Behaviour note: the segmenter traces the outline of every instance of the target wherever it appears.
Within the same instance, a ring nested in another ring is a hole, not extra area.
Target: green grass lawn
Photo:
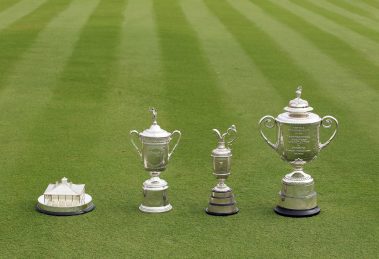
[[[379,0],[317,0],[154,0],[0,0],[0,257],[43,257],[220,258],[377,258],[379,254],[378,138],[379,84]],[[277,116],[293,97],[297,85],[303,85],[303,96],[321,117],[330,113],[340,121],[340,128],[336,139],[306,169],[315,179],[321,213],[317,217],[297,219],[277,216],[273,211],[283,175],[292,169],[259,137],[257,121],[265,114]],[[151,105],[158,109],[158,123],[167,130],[181,129],[183,136],[167,170],[161,175],[170,185],[169,198],[174,209],[166,214],[144,214],[137,210],[142,198],[141,187],[148,176],[129,141],[129,130],[143,130],[151,125],[148,109]],[[233,146],[233,172],[228,181],[236,196],[240,213],[230,217],[212,217],[204,213],[210,192],[216,181],[212,173],[210,153],[217,143],[212,128],[225,129],[235,123],[240,137]],[[35,212],[34,205],[48,184],[64,176],[76,183],[84,183],[96,206],[96,211],[77,217],[54,217]]]

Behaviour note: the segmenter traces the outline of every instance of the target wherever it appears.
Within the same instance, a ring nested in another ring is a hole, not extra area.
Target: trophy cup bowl
[[[179,142],[181,137],[181,132],[177,130],[170,133],[160,128],[160,127],[157,123],[157,113],[154,108],[149,110],[153,113],[153,122],[150,128],[145,130],[141,133],[135,130],[130,131],[130,134],[139,138],[142,147],[138,147],[132,136],[131,142],[137,151],[144,165],[144,169],[150,173],[151,178],[147,180],[143,183],[143,201],[139,208],[142,212],[156,213],[165,212],[171,210],[172,208],[167,196],[168,185],[167,182],[159,177],[160,173],[165,170],[171,157]],[[170,142],[176,134],[178,137],[176,143],[170,152]]]
[[[296,90],[297,98],[290,101],[289,106],[284,108],[285,112],[279,115],[275,118],[269,115],[265,116],[259,121],[260,133],[266,143],[276,151],[282,159],[292,165],[293,171],[285,176],[282,180],[282,188],[279,194],[279,202],[275,210],[278,214],[285,216],[300,217],[316,215],[321,211],[317,204],[317,194],[314,189],[314,181],[312,177],[303,171],[304,165],[316,158],[320,151],[328,145],[336,135],[338,127],[338,122],[333,116],[326,116],[321,118],[316,114],[309,112],[314,109],[308,105],[308,102],[300,98],[301,94],[301,86]],[[324,128],[330,128],[335,125],[334,131],[329,139],[324,143],[320,143],[320,125]],[[277,138],[273,144],[263,133],[263,128],[273,129],[275,126]]]
[[[229,147],[233,141],[237,138],[236,133],[236,128],[233,124],[227,131],[226,133],[222,134],[216,129],[212,129],[218,135],[218,144],[217,148],[212,151],[213,165],[213,174],[219,182],[212,190],[211,196],[209,200],[208,206],[205,210],[207,214],[211,215],[220,216],[225,216],[232,215],[238,213],[239,209],[237,208],[235,199],[231,188],[225,184],[225,180],[229,177],[231,170],[231,159],[232,155],[231,151]],[[232,138],[228,141],[225,140],[226,136],[232,136]]]

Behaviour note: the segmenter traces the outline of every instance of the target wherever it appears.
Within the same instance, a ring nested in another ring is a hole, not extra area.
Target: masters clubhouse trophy
[[[230,174],[231,168],[231,159],[232,155],[231,151],[229,147],[233,141],[237,138],[236,132],[236,128],[233,124],[223,135],[217,129],[213,129],[214,132],[216,132],[218,139],[218,144],[217,148],[212,151],[213,163],[213,168],[214,174],[219,181],[217,185],[212,189],[212,192],[206,212],[211,215],[222,216],[232,215],[238,213],[239,210],[236,206],[236,202],[231,188],[226,185],[225,181]],[[226,136],[231,136],[230,140],[226,142]]]
[[[149,110],[152,112],[152,120],[153,122],[150,128],[140,133],[134,129],[129,134],[138,136],[141,142],[141,149],[136,145],[132,136],[131,141],[143,161],[144,169],[150,172],[151,178],[147,180],[143,183],[143,201],[139,208],[142,212],[155,213],[165,212],[172,209],[172,207],[168,200],[167,193],[168,186],[166,181],[159,178],[160,173],[165,170],[168,163],[174,151],[178,144],[181,137],[181,131],[176,130],[170,133],[160,128],[160,127],[157,123],[157,111],[153,108]],[[172,138],[176,133],[178,136],[177,141],[170,153],[169,149],[169,144]]]
[[[320,118],[317,114],[310,112],[314,109],[309,106],[306,100],[301,99],[302,88],[299,86],[296,92],[297,97],[289,102],[289,106],[284,108],[285,112],[279,115],[275,118],[271,116],[265,116],[259,121],[261,137],[280,155],[282,159],[290,163],[293,167],[293,171],[282,178],[282,188],[279,194],[279,205],[273,210],[280,215],[294,217],[305,217],[315,215],[319,213],[320,209],[317,205],[317,195],[314,189],[314,179],[303,171],[303,166],[317,157],[318,153],[329,144],[336,134],[338,127],[338,122],[333,116],[327,116]],[[263,126],[267,128],[277,127],[277,139],[275,143],[270,142],[261,130]],[[320,143],[320,125],[324,128],[331,128],[334,123],[334,131],[330,138],[324,143]]]

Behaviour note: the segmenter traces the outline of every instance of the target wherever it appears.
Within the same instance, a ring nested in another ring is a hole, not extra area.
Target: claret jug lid
[[[319,122],[321,119],[317,114],[310,112],[314,110],[313,109],[310,105],[309,107],[308,101],[305,100],[301,98],[302,91],[302,87],[300,86],[299,86],[296,91],[296,98],[291,100],[290,101],[288,105],[284,109],[285,112],[277,116],[276,120],[283,123],[300,123],[304,124],[313,123]]]
[[[232,156],[232,153],[230,148],[229,147],[231,144],[237,137],[236,133],[237,133],[236,127],[237,126],[233,125],[227,130],[227,132],[223,134],[221,134],[219,130],[215,129],[212,130],[216,133],[216,134],[218,138],[218,144],[217,148],[213,149],[212,153],[212,157],[228,157]],[[231,135],[233,132],[233,136],[230,140],[226,140],[226,136]]]
[[[154,138],[167,138],[171,136],[171,133],[168,132],[161,128],[157,123],[157,112],[155,108],[151,108],[150,111],[152,114],[152,126],[151,124],[150,128],[146,129],[142,132],[140,134],[141,137]]]

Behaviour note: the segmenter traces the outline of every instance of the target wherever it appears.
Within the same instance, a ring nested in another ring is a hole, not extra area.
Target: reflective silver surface
[[[293,171],[285,176],[282,180],[282,189],[279,194],[279,207],[291,210],[309,210],[317,207],[317,195],[314,189],[314,179],[303,171],[303,167],[306,163],[315,159],[321,150],[327,146],[335,136],[338,128],[338,122],[333,116],[327,116],[320,118],[317,114],[310,112],[314,109],[309,106],[307,101],[301,99],[302,90],[300,86],[296,91],[297,97],[289,102],[289,106],[284,108],[285,112],[279,115],[275,118],[269,115],[263,117],[259,122],[261,135],[268,145],[276,151],[283,160],[289,162],[293,167]],[[324,128],[331,128],[334,124],[334,130],[329,139],[324,143],[320,143],[320,126]],[[267,138],[263,131],[264,128],[272,129],[276,127],[276,141],[272,142]]]
[[[157,123],[157,110],[153,108],[149,110],[152,114],[152,125],[141,133],[135,130],[129,131],[132,136],[131,141],[133,145],[136,149],[143,163],[144,169],[150,173],[151,178],[145,181],[143,185],[143,201],[139,209],[144,212],[155,213],[170,211],[172,207],[169,203],[167,196],[167,191],[168,187],[167,182],[159,178],[160,173],[165,170],[171,157],[179,142],[181,137],[181,132],[177,130],[170,133],[160,128],[160,127]],[[177,138],[176,143],[170,151],[170,142],[176,134]],[[139,138],[140,142],[140,148],[133,139],[133,136]]]
[[[236,127],[233,124],[227,131],[226,133],[222,134],[216,129],[212,130],[217,134],[218,140],[218,144],[217,148],[212,151],[213,165],[213,174],[219,181],[217,185],[212,189],[212,192],[206,212],[211,215],[217,215],[223,216],[230,215],[234,214],[238,212],[235,199],[231,188],[225,184],[225,180],[227,179],[230,174],[231,170],[231,159],[232,155],[230,145],[234,142],[237,137],[236,133],[237,133]],[[228,141],[226,137],[230,138]]]

